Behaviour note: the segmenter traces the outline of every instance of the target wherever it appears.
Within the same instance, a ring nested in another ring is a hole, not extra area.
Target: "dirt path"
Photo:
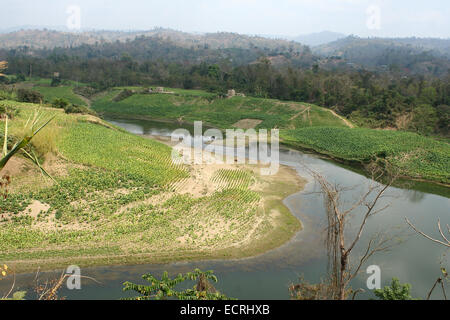
[[[349,128],[354,128],[355,126],[349,121],[345,118],[339,115],[334,111],[330,109],[326,109],[335,116],[342,120]]]
[[[88,107],[91,107],[91,100],[81,95],[77,94],[74,92],[75,95],[86,103]]]

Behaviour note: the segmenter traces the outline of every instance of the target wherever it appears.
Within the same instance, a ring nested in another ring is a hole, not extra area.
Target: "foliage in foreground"
[[[398,278],[393,278],[390,286],[386,286],[385,288],[374,291],[375,296],[380,300],[413,300],[411,293],[411,284],[401,284]]]
[[[194,272],[190,272],[183,275],[180,274],[172,280],[169,276],[167,272],[165,272],[160,280],[150,274],[143,275],[142,278],[152,284],[148,286],[135,284],[128,282],[124,282],[124,291],[134,291],[142,295],[128,300],[164,300],[168,299],[191,300],[231,300],[229,298],[219,292],[211,285],[210,281],[217,282],[217,278],[212,271],[208,271],[204,272],[197,268]],[[179,291],[175,290],[177,286],[185,282],[186,281],[197,281],[197,284],[192,288]]]

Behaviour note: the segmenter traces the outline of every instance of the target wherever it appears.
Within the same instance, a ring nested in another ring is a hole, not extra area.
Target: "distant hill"
[[[439,54],[445,55],[450,57],[450,39],[428,38],[362,38],[355,36],[349,36],[342,39],[323,44],[313,49],[314,52],[318,54],[327,56],[334,55],[339,55],[346,52],[360,48],[367,47],[403,48],[409,48],[413,51],[419,52],[428,51],[432,51]]]
[[[321,32],[302,35],[292,38],[292,40],[300,43],[306,45],[313,47],[329,43],[346,37],[346,35],[345,34],[328,31],[325,31]]]
[[[71,31],[65,26],[47,26],[27,25],[23,25],[19,26],[5,28],[1,28],[0,26],[0,34],[10,33],[19,31],[32,30],[46,30],[61,31],[66,32]]]
[[[292,41],[277,39],[270,39],[258,36],[251,36],[234,33],[216,33],[194,34],[168,29],[159,28],[147,31],[97,31],[79,32],[75,33],[69,32],[40,29],[31,30],[27,29],[20,30],[4,34],[0,34],[0,48],[8,49],[26,46],[36,49],[41,49],[45,48],[50,49],[57,47],[67,48],[79,46],[85,44],[92,45],[97,43],[126,42],[141,37],[157,38],[168,41],[185,48],[206,47],[210,49],[225,49],[229,48],[250,49],[258,48],[271,50],[285,47],[286,52],[291,47],[293,51],[304,50],[302,45]]]
[[[312,50],[314,54],[333,60],[333,59],[345,64],[358,65],[370,69],[377,69],[384,70],[388,69],[412,73],[443,75],[447,74],[450,67],[450,39],[418,38],[361,38],[354,36],[349,37],[315,47]]]
[[[125,62],[128,56],[138,62],[159,60],[172,63],[199,64],[203,62],[211,64],[223,63],[235,66],[250,64],[266,59],[271,65],[281,69],[290,67],[310,68],[315,65],[324,70],[351,70],[363,68],[374,71],[391,71],[407,75],[414,74],[445,76],[450,68],[450,39],[402,38],[361,38],[354,36],[341,38],[343,34],[327,31],[296,37],[296,41],[258,36],[245,35],[234,33],[188,33],[170,29],[157,28],[147,31],[85,31],[76,33],[43,29],[37,30],[26,29],[0,35],[0,59],[9,59],[23,55],[60,60],[65,56],[89,59],[121,59]]]

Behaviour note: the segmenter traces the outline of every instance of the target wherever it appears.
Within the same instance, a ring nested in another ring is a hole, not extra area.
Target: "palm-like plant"
[[[11,150],[8,151],[8,115],[5,116],[5,124],[4,141],[2,153],[0,161],[0,171],[4,168],[9,160],[15,155],[21,152],[28,158],[38,166],[42,173],[50,177],[50,176],[42,167],[39,162],[37,157],[33,151],[29,152],[24,149],[38,133],[53,120],[54,116],[47,120],[42,120],[41,118],[42,114],[37,110],[34,114],[33,118],[30,117],[25,125],[26,133],[25,137],[20,141],[13,146]]]
[[[128,282],[124,282],[124,291],[135,291],[142,295],[129,300],[163,300],[168,299],[191,300],[229,300],[229,298],[216,291],[209,281],[217,282],[217,278],[212,271],[204,272],[198,269],[193,272],[191,272],[184,275],[179,274],[176,278],[172,279],[169,277],[167,272],[165,272],[160,280],[150,274],[143,275],[142,278],[150,283],[152,285],[139,285]],[[181,291],[175,290],[175,287],[187,280],[196,281],[198,282],[194,288]]]

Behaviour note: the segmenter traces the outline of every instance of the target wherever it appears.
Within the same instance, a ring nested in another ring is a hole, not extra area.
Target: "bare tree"
[[[417,228],[406,218],[405,219],[406,221],[412,229],[427,239],[439,244],[447,247],[450,248],[450,242],[447,237],[444,233],[442,229],[440,219],[438,221],[438,229],[442,238],[442,240],[435,239],[428,235],[423,232]],[[450,236],[450,227],[447,223],[446,227],[449,234]]]
[[[449,235],[447,237],[442,229],[440,218],[437,225],[439,232],[443,240],[436,239],[428,235],[419,229],[415,226],[406,218],[405,219],[408,225],[417,233],[421,235],[427,239],[433,242],[445,247],[450,248],[450,240],[449,242],[450,235],[450,225],[446,224],[446,230]],[[444,283],[449,277],[447,270],[443,267],[441,267],[441,271],[442,275],[438,277],[432,288],[428,294],[427,300],[430,300],[432,294],[438,285],[441,287],[445,301],[447,297]]]
[[[64,270],[59,277],[60,278],[55,278],[51,280],[47,280],[42,283],[39,280],[39,276],[40,270],[39,272],[39,268],[36,274],[35,279],[36,284],[34,289],[37,295],[37,300],[63,300],[66,298],[58,296],[59,291],[65,283],[66,279],[72,275],[66,274]],[[97,283],[101,283],[94,278],[80,275],[78,277],[91,280]]]
[[[329,299],[334,299],[343,300],[347,299],[352,290],[349,287],[350,283],[358,274],[363,266],[371,256],[378,252],[387,250],[391,247],[393,239],[381,234],[376,234],[371,237],[362,256],[356,259],[352,259],[352,254],[356,246],[360,241],[366,227],[368,220],[375,215],[387,209],[389,204],[379,207],[380,200],[384,197],[387,190],[393,184],[397,177],[386,168],[381,168],[376,165],[371,165],[370,170],[372,179],[367,187],[361,195],[359,199],[349,205],[342,200],[342,194],[349,189],[347,188],[330,183],[323,175],[314,171],[308,170],[315,180],[320,185],[326,206],[328,223],[327,226],[327,236],[326,240],[329,263],[329,286],[331,287]],[[361,220],[356,227],[356,234],[352,234],[346,231],[351,219],[355,216],[359,216]],[[384,184],[379,183],[375,181],[383,181]]]

